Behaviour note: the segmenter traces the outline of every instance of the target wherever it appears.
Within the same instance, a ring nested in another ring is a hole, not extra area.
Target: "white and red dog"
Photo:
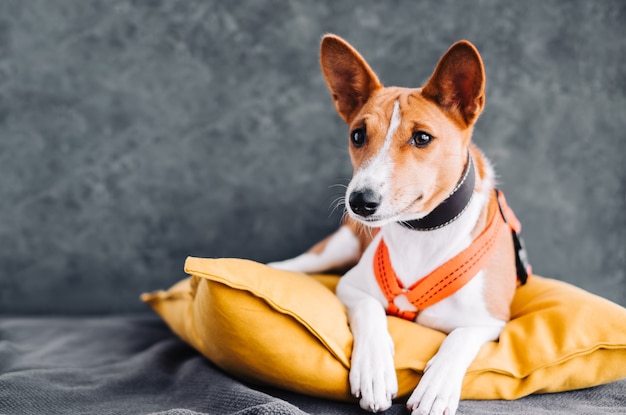
[[[483,344],[497,339],[509,318],[510,306],[517,284],[527,276],[517,232],[519,224],[494,186],[494,172],[488,160],[471,142],[473,127],[485,104],[485,73],[480,55],[471,43],[464,41],[454,44],[441,59],[432,75],[422,88],[384,87],[359,53],[341,38],[327,34],[321,43],[321,67],[337,111],[350,127],[349,144],[354,173],[346,192],[347,217],[343,227],[299,257],[269,265],[279,268],[303,272],[318,272],[354,265],[339,282],[336,293],[346,306],[354,340],[349,379],[352,393],[359,398],[361,408],[375,412],[389,409],[398,390],[393,358],[394,344],[387,330],[386,314],[395,315],[448,334],[437,353],[428,363],[422,378],[406,404],[413,414],[454,414],[458,406],[465,372]],[[375,232],[363,232],[363,225],[380,229]]]

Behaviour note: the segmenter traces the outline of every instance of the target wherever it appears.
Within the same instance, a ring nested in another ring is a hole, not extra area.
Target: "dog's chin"
[[[380,219],[368,217],[366,218],[356,215],[352,214],[349,216],[361,224],[368,227],[375,228],[379,228],[390,223],[395,222],[391,219]]]
[[[389,224],[396,223],[411,221],[420,219],[427,215],[427,213],[406,213],[402,212],[390,215],[373,215],[368,217],[364,217],[356,214],[350,211],[348,211],[350,217],[360,223],[368,227],[379,228]]]

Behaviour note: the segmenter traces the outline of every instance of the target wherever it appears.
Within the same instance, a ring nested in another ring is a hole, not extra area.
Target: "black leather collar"
[[[409,229],[421,231],[428,231],[441,228],[456,220],[468,206],[474,192],[475,180],[475,169],[473,160],[470,153],[468,153],[468,160],[461,178],[456,187],[449,196],[430,213],[421,219],[399,222],[400,224]]]

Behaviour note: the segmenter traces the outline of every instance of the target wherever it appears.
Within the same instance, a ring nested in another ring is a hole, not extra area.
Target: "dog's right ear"
[[[350,45],[338,36],[332,35],[325,35],[321,44],[321,66],[323,74],[329,88],[337,111],[342,118],[349,124],[375,90],[382,88],[380,81],[359,53]]]

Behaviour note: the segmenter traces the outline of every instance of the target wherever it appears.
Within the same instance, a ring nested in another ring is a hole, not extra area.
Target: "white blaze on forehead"
[[[391,145],[392,139],[398,127],[400,126],[401,120],[399,105],[399,101],[397,99],[394,103],[394,106],[388,130],[386,134],[385,141],[380,153],[381,155],[387,152]]]
[[[348,194],[355,189],[368,188],[380,194],[384,197],[389,184],[389,180],[393,169],[393,163],[388,154],[393,142],[393,137],[401,122],[401,117],[399,105],[399,101],[397,99],[394,103],[392,114],[389,122],[389,126],[382,147],[378,150],[377,154],[373,157],[357,171],[348,189]]]
[[[399,102],[397,99],[394,103],[394,105],[388,129],[385,138],[383,145],[375,157],[371,161],[370,165],[374,165],[383,160],[386,164],[387,154],[391,146],[393,137],[397,129],[401,123],[401,118],[399,106]]]

